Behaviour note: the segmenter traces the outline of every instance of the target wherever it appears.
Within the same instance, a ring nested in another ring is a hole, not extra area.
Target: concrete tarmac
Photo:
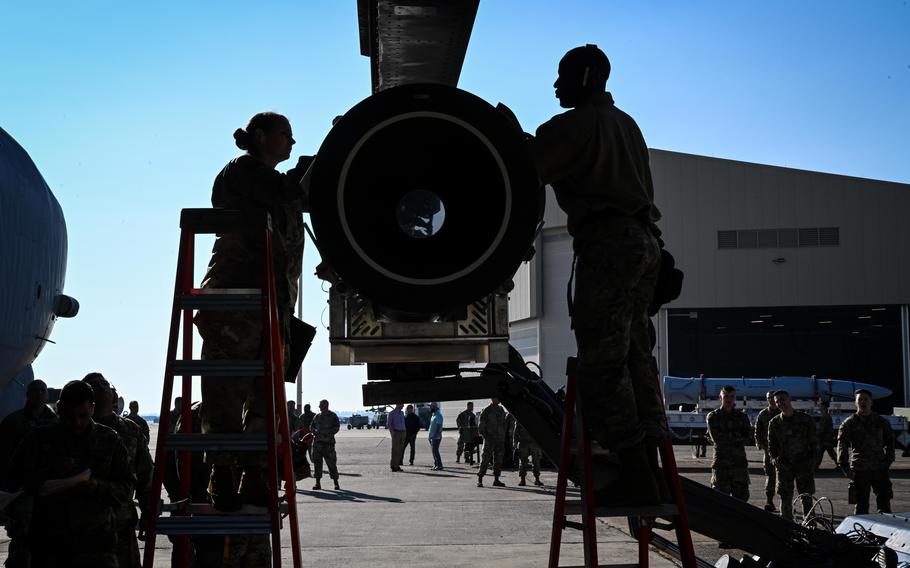
[[[341,491],[334,491],[330,479],[323,477],[323,490],[314,492],[312,478],[297,483],[297,503],[300,516],[303,565],[325,567],[361,565],[377,568],[419,563],[451,567],[471,566],[538,567],[548,564],[556,475],[553,469],[542,472],[545,487],[519,487],[517,470],[504,471],[505,488],[492,488],[492,475],[487,475],[484,488],[476,488],[476,469],[455,461],[456,433],[446,430],[441,448],[445,471],[433,471],[431,454],[425,431],[420,432],[414,466],[404,465],[404,472],[392,473],[389,467],[390,438],[384,430],[342,430],[337,438]],[[597,519],[600,564],[637,562],[637,543],[629,534],[626,519]],[[817,495],[831,498],[838,521],[852,509],[846,503],[846,483],[828,460],[817,477]],[[681,474],[707,484],[710,479],[710,450],[707,458],[692,459],[690,447],[678,446],[676,452]],[[910,460],[899,457],[893,472],[896,511],[910,511]],[[582,533],[568,528],[563,532],[561,566],[583,566]],[[763,477],[759,452],[749,448],[752,503],[760,507],[764,502]],[[721,550],[712,539],[693,533],[697,555],[713,564],[723,554],[742,556],[742,551]],[[157,539],[154,567],[170,566],[171,545],[164,536]],[[652,567],[679,566],[675,561],[652,548],[649,561]],[[288,527],[281,534],[283,566],[292,566]],[[0,559],[5,559],[8,540],[3,534],[0,540]],[[667,538],[675,542],[675,533],[660,531]],[[156,432],[152,424],[153,444]]]

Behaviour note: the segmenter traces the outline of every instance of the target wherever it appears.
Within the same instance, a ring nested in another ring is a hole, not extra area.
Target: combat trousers
[[[465,450],[466,441],[468,436],[460,430],[457,442],[456,453],[456,460],[460,459],[460,458]]]
[[[202,403],[201,413],[203,433],[266,433],[265,385],[263,377],[220,377],[206,376],[201,378]],[[202,360],[232,359],[237,360],[254,360],[261,357],[261,331],[260,317],[252,312],[245,312],[230,314],[216,314],[209,312],[200,312],[195,321],[202,340]],[[205,462],[215,465],[234,465],[240,458],[246,463],[255,464],[264,461],[264,456],[258,453],[235,454],[231,452],[220,452],[206,451]]]
[[[404,454],[405,450],[410,446],[410,451],[409,464],[413,465],[414,460],[415,456],[415,449],[416,439],[417,433],[406,436],[406,440],[404,445],[402,448],[402,455],[401,462],[403,462]]]
[[[118,560],[118,568],[141,568],[140,554],[136,532],[133,528],[129,527],[117,531],[117,543],[115,548],[115,552]]]
[[[805,516],[812,507],[813,500],[812,496],[815,492],[814,471],[795,471],[791,465],[777,467],[777,491],[781,498],[781,517],[793,520],[792,502],[794,497],[794,483],[798,494],[804,495],[801,500],[803,513]]]
[[[575,289],[572,318],[578,350],[577,377],[582,408],[593,437],[604,447],[617,450],[637,444],[644,436],[662,441],[668,433],[665,413],[658,383],[658,372],[651,351],[648,311],[653,296],[660,265],[660,245],[644,224],[634,217],[613,216],[582,224],[575,237]]]
[[[532,466],[532,472],[536,480],[540,475],[540,471],[541,451],[539,447],[531,446],[527,444],[519,444],[517,449],[520,462],[519,469],[519,475],[521,479],[525,479],[530,459]]]
[[[749,488],[750,482],[747,465],[740,467],[712,467],[712,471],[711,486],[718,491],[744,501],[748,501],[750,495]]]
[[[504,444],[502,440],[493,440],[485,439],[482,457],[478,474],[479,477],[483,477],[492,462],[493,475],[496,478],[500,477],[503,458],[503,449]]]
[[[403,429],[402,431],[391,431],[391,456],[390,467],[393,469],[400,467],[402,465],[404,448],[406,439],[406,433]]]
[[[764,450],[763,468],[766,478],[765,487],[765,491],[767,503],[773,503],[773,498],[776,493],[777,471],[767,450]]]
[[[855,484],[857,501],[855,505],[855,514],[867,514],[869,510],[870,491],[874,490],[876,497],[877,512],[891,513],[890,501],[893,495],[892,486],[887,469],[872,471],[855,471],[853,482]]]
[[[267,568],[271,566],[271,542],[270,535],[230,535],[226,537],[228,550],[227,557],[219,568]]]
[[[321,479],[323,468],[323,459],[328,467],[330,479],[338,480],[337,459],[334,442],[323,442],[317,441],[313,443],[314,478],[317,480]]]

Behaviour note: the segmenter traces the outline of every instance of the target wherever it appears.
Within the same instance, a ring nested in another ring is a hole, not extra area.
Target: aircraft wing
[[[476,14],[479,0],[358,0],[358,12],[361,54],[371,58],[372,88],[374,93],[396,86],[413,83],[432,83],[453,86],[457,85]]]

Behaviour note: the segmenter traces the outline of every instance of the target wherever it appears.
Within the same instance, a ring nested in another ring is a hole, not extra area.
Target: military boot
[[[339,490],[341,489],[339,483],[337,479],[335,479],[334,482],[334,488],[335,490]]]
[[[233,512],[239,510],[242,506],[241,501],[234,483],[233,472],[231,466],[221,465],[215,465],[212,469],[208,491],[214,508],[219,511],[224,512]]]
[[[321,484],[319,479],[316,479],[315,485],[313,486],[313,490],[320,490],[322,489]]]
[[[518,486],[526,486],[526,481],[525,477],[521,477]]]
[[[537,486],[543,486],[544,484],[540,479],[539,477],[535,477],[534,485]]]
[[[661,503],[661,496],[645,450],[644,444],[640,443],[616,452],[621,466],[621,474],[615,482],[600,486],[595,478],[595,500],[597,505],[610,507],[625,506],[641,506],[656,505]]]
[[[492,485],[496,487],[505,487],[505,485],[504,483],[500,481],[498,477],[494,477],[494,481],[493,481]]]
[[[477,487],[483,487],[483,478],[482,476],[478,476]]]

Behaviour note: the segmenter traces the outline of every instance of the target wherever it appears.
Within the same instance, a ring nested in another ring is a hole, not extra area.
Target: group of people
[[[150,503],[153,465],[149,449],[149,430],[146,421],[138,416],[138,402],[132,401],[129,415],[121,416],[115,411],[116,391],[101,373],[93,372],[64,386],[55,405],[56,413],[48,405],[48,388],[42,380],[35,380],[27,386],[25,407],[7,416],[0,425],[0,487],[9,499],[5,509],[7,533],[11,539],[5,566],[43,568],[64,566],[110,568],[140,568],[138,533],[141,529],[140,510],[144,516]]]
[[[505,457],[514,451],[519,459],[519,486],[525,486],[527,473],[531,468],[535,485],[541,486],[540,476],[541,448],[512,414],[506,413],[498,398],[493,397],[489,405],[481,412],[479,417],[475,414],[473,402],[468,402],[465,409],[455,418],[458,431],[456,450],[456,463],[460,463],[463,455],[466,464],[475,465],[475,451],[483,448],[479,464],[477,487],[483,487],[483,478],[491,467],[494,479],[492,486],[505,487],[500,478]],[[414,464],[414,441],[420,428],[420,419],[414,411],[413,405],[409,405],[402,411],[403,406],[400,402],[388,415],[387,427],[391,437],[391,472],[401,472],[406,445],[411,447],[409,465]],[[442,439],[443,417],[436,403],[430,403],[431,414],[428,429],[428,438],[434,461],[433,470],[443,470],[443,464],[439,449]]]
[[[711,485],[716,489],[745,501],[749,500],[749,475],[745,446],[753,440],[764,456],[766,511],[775,512],[774,495],[780,495],[780,513],[784,518],[793,519],[794,485],[802,506],[803,516],[808,515],[814,504],[815,483],[814,476],[826,452],[834,458],[837,466],[849,480],[849,500],[857,514],[868,514],[870,493],[875,492],[879,512],[890,512],[892,489],[888,471],[895,458],[895,440],[890,424],[882,417],[872,411],[871,392],[862,388],[854,393],[855,412],[842,422],[837,433],[835,454],[833,420],[829,413],[827,401],[818,404],[821,415],[818,428],[812,416],[794,409],[788,391],[780,390],[766,393],[767,405],[757,416],[754,432],[748,416],[736,407],[736,392],[734,386],[726,385],[719,392],[720,406],[707,415],[708,436],[714,445]]]

